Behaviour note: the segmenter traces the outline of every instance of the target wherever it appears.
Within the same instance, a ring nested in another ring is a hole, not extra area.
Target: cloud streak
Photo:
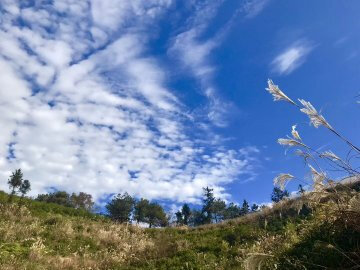
[[[279,54],[279,55],[275,57],[271,64],[274,71],[280,74],[285,75],[289,74],[302,65],[306,61],[306,56],[310,53],[313,48],[307,41],[302,40],[298,40]]]
[[[245,14],[245,18],[250,19],[255,17],[260,14],[270,1],[271,0],[246,0],[243,5],[242,8],[242,10]]]
[[[223,3],[223,1],[205,1],[206,6],[202,1],[194,10],[197,10],[188,24],[186,29],[174,37],[171,47],[169,49],[169,53],[177,58],[185,68],[190,70],[191,74],[200,82],[202,90],[202,94],[207,98],[209,102],[207,107],[205,108],[207,117],[210,122],[219,127],[223,127],[227,126],[227,112],[226,107],[232,107],[233,105],[229,102],[223,101],[213,80],[213,76],[216,68],[211,61],[211,54],[221,43],[228,29],[229,25],[224,27],[212,37],[204,38],[202,37],[209,23],[216,15],[218,9]]]

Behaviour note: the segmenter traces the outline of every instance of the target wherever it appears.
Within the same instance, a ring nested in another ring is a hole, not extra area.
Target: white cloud
[[[222,1],[205,1],[206,5],[201,2],[200,4],[196,3],[194,9],[197,11],[187,27],[185,31],[183,31],[174,38],[171,46],[169,49],[169,53],[177,58],[188,71],[189,69],[193,76],[199,80],[202,88],[202,93],[207,97],[209,102],[207,107],[205,108],[207,117],[214,125],[221,127],[225,127],[227,124],[227,117],[228,109],[234,105],[229,102],[223,101],[216,86],[213,81],[213,76],[216,68],[211,61],[211,52],[219,46],[228,27],[225,27],[213,36],[206,39],[202,39],[201,36],[206,29],[210,21],[216,14],[220,5],[224,2]]]
[[[242,10],[245,14],[245,18],[253,18],[255,17],[262,12],[262,11],[270,1],[271,0],[246,0],[243,5],[242,8]]]
[[[201,141],[189,133],[204,123],[194,123],[184,113],[186,109],[166,85],[167,73],[156,58],[146,54],[146,41],[148,37],[142,29],[151,29],[150,22],[154,24],[159,16],[171,5],[171,1],[162,0],[142,1],[86,1],[58,0],[52,5],[22,8],[19,1],[4,2],[7,11],[1,19],[0,32],[0,122],[2,129],[0,140],[0,177],[5,180],[13,169],[21,167],[25,175],[32,183],[32,195],[45,191],[51,187],[77,192],[82,191],[90,193],[97,199],[108,194],[127,191],[132,195],[177,201],[197,202],[205,185],[213,186],[219,196],[226,197],[227,193],[221,186],[234,180],[240,175],[253,173],[253,161],[248,155],[254,156],[258,152],[247,149],[226,149],[220,145],[207,141],[205,136]],[[210,43],[204,47],[199,45],[198,52],[204,51],[204,56],[197,59],[198,66],[206,66],[206,51],[213,47]],[[15,23],[20,15],[27,23],[21,27]],[[0,188],[6,189],[6,183],[2,180]],[[200,75],[207,74],[206,68]]]
[[[289,74],[304,63],[306,59],[306,56],[310,53],[313,48],[307,41],[299,40],[288,47],[282,52],[277,56],[274,59],[271,63],[274,71],[280,74]]]

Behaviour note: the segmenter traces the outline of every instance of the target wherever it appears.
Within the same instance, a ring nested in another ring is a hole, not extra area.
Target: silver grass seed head
[[[310,154],[299,149],[298,148],[295,152],[296,155],[305,159],[304,160],[306,163],[308,159],[312,157],[311,156]]]
[[[299,101],[303,106],[304,107],[299,110],[304,113],[309,117],[311,124],[313,124],[314,127],[317,128],[322,125],[330,129],[332,129],[331,125],[328,123],[322,115],[320,115],[310,102],[308,102],[302,99],[299,99]]]
[[[280,88],[276,85],[275,85],[271,79],[268,79],[268,88],[264,88],[273,96],[274,101],[282,101],[280,100],[286,101],[294,105],[296,105],[296,103],[292,100],[280,90]]]
[[[321,172],[321,173],[317,171],[312,167],[314,166],[309,165],[309,168],[310,166],[313,181],[313,185],[314,191],[321,191],[324,187],[324,180],[326,179],[326,175],[325,174]]]
[[[290,174],[284,173],[282,173],[280,174],[274,178],[274,185],[279,185],[280,189],[283,190],[285,189],[285,184],[286,186],[287,181],[293,178],[294,178],[294,176]]]
[[[320,157],[323,158],[328,158],[334,161],[341,161],[341,158],[339,157],[330,150],[328,151],[326,151],[320,154]]]
[[[293,138],[299,141],[301,141],[301,138],[297,130],[296,129],[297,125],[293,125],[292,127],[292,131],[291,131]]]
[[[294,139],[288,138],[280,138],[276,141],[281,145],[290,146],[299,146],[306,147],[306,145],[299,141]]]

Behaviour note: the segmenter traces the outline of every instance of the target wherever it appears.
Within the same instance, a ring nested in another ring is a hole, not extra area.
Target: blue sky
[[[216,195],[230,201],[267,202],[273,186],[272,180],[279,172],[288,172],[306,180],[309,170],[300,159],[276,143],[277,139],[290,134],[292,125],[296,124],[304,141],[315,148],[331,149],[339,155],[346,155],[348,148],[324,129],[310,127],[306,116],[287,103],[275,103],[265,89],[269,77],[292,99],[303,98],[312,102],[333,126],[356,144],[359,129],[357,96],[359,92],[360,41],[358,16],[360,8],[359,1],[298,1],[274,0],[214,1],[138,0],[134,1],[94,0],[20,1],[6,0],[0,2],[0,103],[0,121],[2,128],[0,144],[0,188],[6,190],[6,178],[14,168],[21,167],[32,183],[32,195],[46,191],[53,187],[71,192],[89,192],[98,200],[106,198],[111,194],[126,191],[135,196],[158,200],[177,205],[184,202],[199,203],[203,186],[213,186]],[[296,190],[298,183],[288,185],[289,190]],[[331,177],[341,177],[334,173]]]

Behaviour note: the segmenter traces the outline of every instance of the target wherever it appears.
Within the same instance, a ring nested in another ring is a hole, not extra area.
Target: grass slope
[[[9,203],[6,193],[0,193],[0,269],[122,269],[126,270],[141,269],[185,269],[258,269],[259,265],[263,269],[357,269],[360,264],[360,198],[358,194],[344,195],[352,199],[342,201],[338,200],[322,199],[314,205],[309,202],[309,198],[302,198],[281,202],[271,209],[267,209],[244,217],[219,224],[190,228],[141,229],[135,226],[116,224],[104,217],[73,209],[51,204],[16,198],[13,203]]]

